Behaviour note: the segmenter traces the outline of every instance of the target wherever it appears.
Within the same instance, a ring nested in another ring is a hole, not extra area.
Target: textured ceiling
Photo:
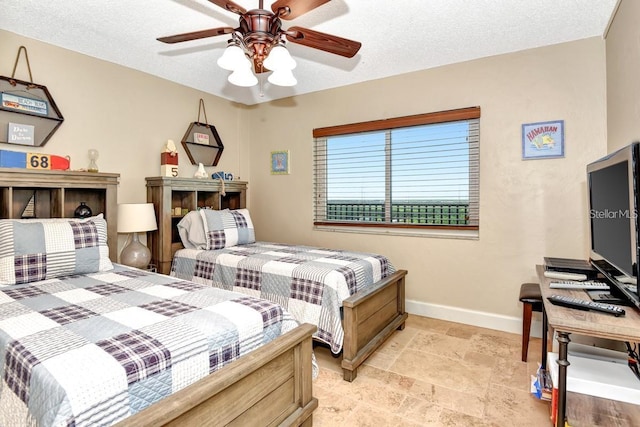
[[[219,68],[215,63],[226,47],[228,35],[170,45],[156,41],[157,37],[223,26],[238,27],[238,16],[204,0],[0,0],[0,28],[18,34],[151,74],[234,101],[250,105],[299,94],[307,93],[483,57],[603,35],[616,5],[616,0],[333,0],[293,20],[283,22],[283,27],[300,26],[362,42],[362,47],[357,55],[350,59],[291,43],[287,47],[298,64],[294,72],[299,84],[288,89],[267,83],[250,88],[237,87],[227,82],[228,71]],[[258,0],[234,0],[238,4],[248,9],[258,8]],[[270,9],[272,1],[265,0],[265,9]]]

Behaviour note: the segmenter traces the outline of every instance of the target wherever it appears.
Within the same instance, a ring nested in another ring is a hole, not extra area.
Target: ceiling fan
[[[251,86],[258,82],[251,72],[251,67],[257,73],[274,71],[268,80],[273,83],[288,87],[296,83],[291,71],[295,66],[295,62],[290,56],[284,45],[287,41],[349,58],[353,57],[361,47],[361,43],[333,35],[295,26],[286,30],[282,28],[281,20],[290,20],[298,17],[330,1],[331,0],[275,0],[271,6],[271,11],[263,9],[263,0],[259,0],[259,9],[247,10],[231,0],[207,0],[216,5],[240,16],[238,28],[222,27],[192,32],[157,38],[158,41],[170,44],[228,34],[232,35],[224,55],[218,61],[218,66],[235,72],[229,76],[229,81],[240,86]]]

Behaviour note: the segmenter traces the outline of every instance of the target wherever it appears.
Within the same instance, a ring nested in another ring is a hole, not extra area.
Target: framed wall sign
[[[290,174],[290,162],[289,151],[271,151],[271,174]]]
[[[555,158],[564,157],[564,120],[532,123],[522,125],[522,153],[523,159],[534,159]]]

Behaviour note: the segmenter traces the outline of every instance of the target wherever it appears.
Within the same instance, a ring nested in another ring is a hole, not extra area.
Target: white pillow
[[[190,249],[206,249],[207,242],[202,218],[198,211],[189,211],[180,221],[177,225],[179,235],[184,247]]]

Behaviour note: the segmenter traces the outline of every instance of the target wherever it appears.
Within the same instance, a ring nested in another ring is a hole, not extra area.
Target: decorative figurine
[[[163,151],[161,154],[161,176],[176,177],[178,176],[178,155],[177,150],[175,144],[173,140],[168,140]]]
[[[88,152],[88,156],[90,160],[90,162],[87,168],[88,172],[92,172],[96,173],[99,171],[98,166],[96,162],[99,156],[99,154],[98,150],[94,149],[89,149]]]
[[[199,163],[198,166],[198,168],[194,175],[195,178],[207,178],[208,176],[208,174],[205,169],[203,163]]]

